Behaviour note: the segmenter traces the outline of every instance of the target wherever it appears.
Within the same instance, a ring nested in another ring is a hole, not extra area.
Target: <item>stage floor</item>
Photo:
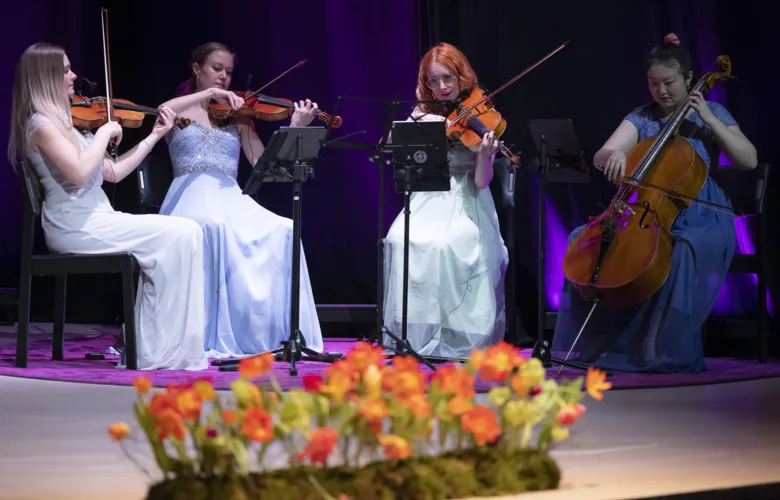
[[[572,437],[553,453],[564,472],[560,490],[522,495],[521,499],[607,499],[640,498],[780,481],[780,378],[699,386],[648,389],[632,389],[608,392],[602,402],[586,400],[588,411],[574,427]],[[131,405],[135,395],[133,387],[49,381],[0,376],[0,499],[117,500],[143,500],[149,481],[107,436],[106,427],[115,420],[132,422]],[[135,456],[152,471],[152,458],[144,442],[130,445]]]

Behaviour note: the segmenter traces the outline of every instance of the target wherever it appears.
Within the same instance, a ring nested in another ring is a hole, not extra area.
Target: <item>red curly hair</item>
[[[429,50],[422,59],[419,68],[416,96],[419,101],[431,101],[435,100],[432,90],[426,84],[428,68],[435,63],[443,64],[453,75],[457,77],[461,88],[469,88],[478,83],[478,79],[467,58],[462,52],[452,45],[447,43],[440,43]],[[445,114],[446,107],[442,105],[420,104],[419,107],[421,111],[429,113]]]

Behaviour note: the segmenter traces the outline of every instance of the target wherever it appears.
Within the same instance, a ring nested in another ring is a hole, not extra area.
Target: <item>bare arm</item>
[[[737,125],[727,126],[717,119],[710,125],[714,134],[716,143],[719,147],[731,161],[735,167],[744,170],[751,170],[757,167],[758,161],[756,148],[751,142],[742,132]]]
[[[259,158],[261,157],[264,151],[264,144],[258,136],[254,125],[251,119],[240,119],[237,124],[242,149],[250,165],[254,166]]]
[[[488,187],[493,178],[494,172],[493,162],[495,157],[495,154],[488,156],[482,154],[478,154],[476,163],[475,174],[475,183],[478,188],[481,189]]]
[[[102,165],[102,171],[104,180],[114,183],[118,183],[127,177],[130,173],[134,171],[143,160],[151,151],[160,138],[154,134],[151,134],[128,151],[114,160],[110,158],[105,158]]]
[[[601,170],[606,166],[608,159],[614,152],[619,151],[626,153],[634,146],[638,143],[638,131],[634,125],[629,121],[624,119],[598,152],[594,157],[594,165]]]
[[[87,148],[80,150],[72,143],[51,123],[47,123],[40,127],[32,136],[30,142],[31,149],[41,152],[61,172],[65,179],[74,184],[81,185],[87,182],[98,168],[102,165],[104,156],[113,132],[118,130],[118,134],[121,138],[121,127],[115,122],[111,122],[99,128],[90,144]]]
[[[162,104],[171,109],[174,113],[179,114],[200,103],[214,99],[216,93],[214,87],[206,90],[174,98]]]

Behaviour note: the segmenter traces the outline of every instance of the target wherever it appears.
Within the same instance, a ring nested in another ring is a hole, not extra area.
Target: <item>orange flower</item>
[[[578,402],[574,404],[569,404],[561,408],[556,415],[555,420],[558,425],[563,426],[570,426],[584,414],[586,410],[584,406]]]
[[[313,463],[319,463],[324,464],[338,441],[339,435],[335,430],[327,427],[316,428],[312,431],[309,445],[297,456],[298,461],[303,461],[306,457]]]
[[[129,434],[130,430],[128,423],[121,422],[112,424],[108,428],[108,433],[113,439],[118,441],[123,439]]]
[[[515,368],[523,364],[524,360],[517,352],[517,348],[506,342],[503,341],[498,344],[494,345],[487,349],[485,357],[480,368],[480,375],[482,380],[487,381],[496,381],[501,382],[505,381]]]
[[[369,400],[364,400],[358,414],[371,423],[380,422],[389,415],[387,409],[384,399],[367,399]]]
[[[405,459],[412,455],[412,449],[410,443],[405,439],[401,437],[393,435],[383,435],[379,437],[379,442],[386,456],[391,459]]]
[[[460,396],[456,396],[448,401],[447,406],[449,412],[451,416],[456,417],[463,415],[468,412],[473,408],[473,404],[470,398]]]
[[[431,379],[431,384],[435,390],[443,393],[461,396],[469,399],[475,395],[474,386],[474,377],[465,369],[457,367],[453,365],[448,365],[437,370],[433,375]]]
[[[481,350],[473,350],[467,364],[474,372],[478,372],[481,368],[485,360],[487,355],[485,351]]]
[[[138,376],[133,379],[132,384],[136,389],[138,394],[142,395],[146,395],[150,391],[152,384],[149,376]]]
[[[215,398],[215,391],[212,385],[209,381],[203,380],[199,380],[194,383],[193,387],[199,396],[203,401],[213,401]]]
[[[416,359],[410,356],[396,356],[392,362],[392,366],[395,370],[400,371],[407,371],[416,372],[420,370],[419,363]]]
[[[159,440],[163,440],[172,436],[180,440],[184,438],[186,431],[181,415],[172,408],[169,407],[164,409],[154,417],[153,424],[158,433]]]
[[[391,370],[386,373],[383,379],[383,384],[386,390],[391,391],[395,397],[401,399],[409,397],[414,394],[424,394],[426,389],[425,384],[425,374],[420,371],[405,371]]]
[[[248,410],[244,419],[241,424],[241,432],[255,442],[268,442],[274,438],[272,416],[264,410],[259,408]]]
[[[202,402],[197,392],[193,389],[189,389],[179,393],[176,400],[179,411],[185,421],[193,422],[197,420],[200,414],[202,407]]]
[[[461,417],[461,424],[464,430],[471,433],[474,437],[477,444],[481,446],[485,444],[494,442],[500,435],[501,429],[495,414],[488,408],[482,405],[478,405]]]
[[[223,420],[227,425],[231,425],[235,424],[238,420],[238,418],[236,414],[233,410],[223,410],[221,414]]]
[[[612,388],[611,382],[605,382],[606,376],[606,372],[595,369],[592,365],[588,367],[588,371],[586,377],[586,390],[590,396],[597,400],[602,400],[603,396],[602,391],[608,390]]]
[[[239,371],[242,376],[250,380],[255,379],[269,372],[273,365],[275,358],[270,352],[259,355],[246,358],[242,358],[239,362]]]
[[[513,390],[520,398],[524,398],[528,396],[534,386],[533,384],[529,382],[526,378],[519,374],[512,376],[511,381],[511,386]]]
[[[400,404],[409,409],[414,416],[423,418],[430,416],[431,408],[430,404],[424,394],[414,394],[407,398],[399,400]]]
[[[159,392],[153,395],[150,401],[148,410],[151,415],[157,415],[169,409],[177,413],[179,412],[176,389],[170,389],[164,393]]]
[[[350,374],[342,372],[335,372],[329,375],[327,381],[320,388],[320,392],[329,396],[335,403],[339,404],[344,401],[345,395],[352,390],[354,382],[352,377]]]
[[[366,342],[357,342],[353,350],[347,354],[346,360],[352,370],[359,373],[363,373],[366,368],[379,365],[385,358],[382,347],[378,346],[373,346]]]

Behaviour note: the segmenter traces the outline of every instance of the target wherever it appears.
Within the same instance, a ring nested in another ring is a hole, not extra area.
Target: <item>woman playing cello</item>
[[[599,368],[620,371],[668,373],[677,372],[698,372],[706,370],[700,329],[713,307],[736,247],[736,240],[733,216],[695,203],[680,212],[671,227],[671,235],[674,242],[670,271],[663,285],[653,296],[637,305],[616,309],[598,308],[575,346],[580,361],[596,364]],[[626,170],[626,154],[642,140],[658,135],[676,109],[688,99],[692,108],[679,127],[679,135],[690,143],[698,155],[710,169],[717,165],[718,153],[723,151],[735,167],[749,171],[757,165],[756,149],[740,130],[734,118],[722,105],[707,101],[699,91],[689,92],[693,76],[690,57],[673,33],[664,38],[664,43],[652,49],[646,58],[647,82],[654,102],[637,108],[628,114],[594,158],[594,163],[612,182],[621,179]],[[571,282],[565,280],[552,348],[556,351],[569,351],[592,306],[580,296]],[[708,176],[696,199],[729,208],[730,202],[721,188]],[[573,230],[570,243],[585,226]]]

